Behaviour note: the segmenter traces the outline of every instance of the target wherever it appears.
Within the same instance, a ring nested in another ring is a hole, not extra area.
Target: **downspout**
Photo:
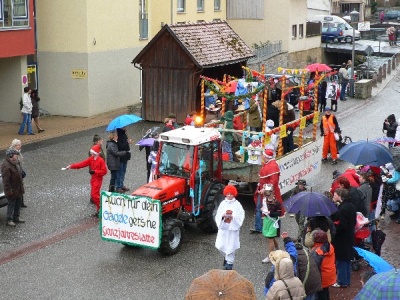
[[[173,22],[173,0],[171,0],[170,2],[170,6],[171,14],[170,12],[171,21],[170,23],[172,26]]]
[[[143,103],[143,91],[142,82],[143,82],[142,78],[142,74],[143,70],[142,68],[137,66],[136,63],[131,62],[133,63],[135,68],[137,68],[140,72],[140,81],[139,83],[140,99],[142,110],[142,117],[146,115],[145,112],[145,105]]]

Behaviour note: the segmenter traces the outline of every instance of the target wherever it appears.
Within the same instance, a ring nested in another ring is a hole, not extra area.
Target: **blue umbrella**
[[[374,275],[366,282],[364,286],[359,292],[354,299],[357,300],[389,300],[391,299],[396,300],[400,299],[400,273],[398,269],[392,269],[392,270]]]
[[[113,131],[119,128],[123,128],[124,127],[135,123],[141,120],[144,120],[140,117],[132,114],[130,115],[122,115],[112,120],[109,124],[106,129],[106,131]]]
[[[284,206],[288,213],[300,213],[306,217],[323,216],[329,216],[338,211],[336,206],[329,198],[324,195],[320,193],[314,192],[306,192],[301,192],[291,197],[285,201]]]
[[[374,253],[360,248],[358,247],[354,247],[360,256],[364,258],[364,260],[368,262],[370,266],[374,269],[376,273],[380,273],[385,272],[395,268],[382,258]]]
[[[393,157],[389,149],[381,144],[375,142],[363,141],[359,141],[350,143],[341,148],[339,152],[340,159],[356,165],[382,166],[384,164],[393,162]]]

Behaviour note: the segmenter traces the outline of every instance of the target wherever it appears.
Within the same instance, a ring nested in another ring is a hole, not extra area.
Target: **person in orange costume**
[[[265,184],[272,184],[273,186],[274,194],[279,203],[283,204],[282,198],[279,185],[280,171],[279,167],[274,157],[274,152],[270,149],[266,149],[263,153],[264,163],[262,167],[259,172],[260,179],[259,184],[259,189],[258,193],[255,193],[254,199],[257,206],[258,194],[262,189]],[[284,213],[284,209],[282,205],[282,214]]]
[[[91,197],[97,209],[96,215],[98,215],[100,207],[100,190],[103,182],[103,178],[107,173],[107,167],[105,162],[103,158],[99,156],[101,148],[100,145],[95,145],[90,149],[91,156],[88,158],[80,162],[71,164],[65,168],[68,169],[80,169],[86,167],[90,168],[91,179],[90,183],[91,187]]]
[[[325,107],[325,114],[322,118],[320,124],[321,136],[324,136],[323,150],[322,155],[322,160],[323,162],[327,161],[327,156],[329,150],[332,157],[332,164],[337,164],[337,152],[336,142],[334,134],[335,133],[341,134],[341,131],[336,118],[331,112],[330,107]]]

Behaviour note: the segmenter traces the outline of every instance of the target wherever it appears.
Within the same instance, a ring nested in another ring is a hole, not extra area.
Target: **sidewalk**
[[[10,145],[12,140],[16,138],[21,140],[22,145],[62,136],[73,133],[83,131],[102,126],[107,126],[110,121],[121,114],[127,114],[127,108],[120,108],[122,109],[115,110],[89,118],[81,117],[59,116],[48,116],[40,118],[40,125],[45,131],[41,133],[38,133],[33,122],[32,125],[33,131],[36,135],[18,135],[18,131],[21,123],[14,123],[0,122],[0,151],[6,150]]]

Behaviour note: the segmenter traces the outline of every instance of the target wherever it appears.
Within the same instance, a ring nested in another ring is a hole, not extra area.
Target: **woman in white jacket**
[[[31,124],[32,104],[30,95],[31,93],[31,88],[29,87],[25,87],[24,90],[24,94],[22,100],[22,107],[21,112],[23,116],[23,121],[18,132],[19,135],[24,135],[25,125],[27,126],[27,133],[30,135],[34,135]]]
[[[232,185],[227,185],[223,191],[225,198],[221,203],[218,208],[215,220],[218,227],[218,232],[215,244],[215,246],[221,253],[224,257],[224,270],[232,270],[235,258],[235,251],[240,248],[239,232],[244,220],[245,213],[241,204],[235,198],[237,195],[237,189]]]

